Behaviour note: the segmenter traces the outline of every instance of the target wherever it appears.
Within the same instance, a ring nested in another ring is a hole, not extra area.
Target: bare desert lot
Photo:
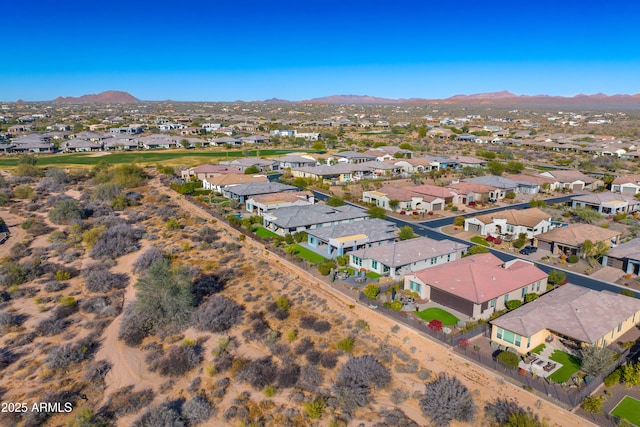
[[[0,401],[26,404],[28,409],[0,413],[0,425],[47,426],[157,426],[204,425],[325,426],[500,425],[485,409],[500,400],[517,403],[519,409],[549,426],[578,426],[590,423],[466,361],[440,345],[366,307],[345,298],[285,260],[218,221],[171,190],[149,169],[146,178],[127,186],[109,181],[70,179],[45,189],[39,181],[27,183],[35,192],[4,207],[0,212],[12,235],[1,247],[0,287]],[[32,411],[33,404],[50,403],[48,411]]]

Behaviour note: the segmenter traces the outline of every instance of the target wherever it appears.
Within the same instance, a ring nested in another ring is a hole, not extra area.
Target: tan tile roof
[[[496,218],[502,219],[506,219],[508,224],[524,226],[529,227],[533,227],[545,219],[550,220],[552,216],[539,208],[529,208],[521,210],[510,209],[478,216],[477,219],[483,223],[486,224],[492,223]]]
[[[448,187],[454,190],[458,194],[468,194],[472,192],[479,193],[484,193],[489,192],[497,188],[491,186],[473,182],[460,182],[458,183],[449,185]]]
[[[225,174],[221,175],[207,179],[207,181],[214,185],[221,186],[239,184],[254,182],[267,182],[268,178],[264,175],[238,174]]]
[[[581,246],[584,241],[589,240],[593,242],[607,241],[621,234],[619,231],[607,229],[589,224],[578,223],[572,224],[565,227],[559,227],[537,236],[538,240],[551,242],[555,242],[572,246],[577,247]]]
[[[546,273],[527,261],[516,260],[506,268],[502,268],[505,263],[493,254],[478,254],[459,259],[448,263],[418,271],[414,274],[424,283],[477,304],[485,302],[503,295],[547,277]]]
[[[301,200],[305,200],[313,196],[312,192],[308,191],[301,191],[299,192],[289,192],[266,194],[253,196],[252,199],[256,202],[264,204],[271,204],[285,202],[293,202]]]
[[[567,284],[492,321],[492,324],[523,336],[529,337],[542,330],[546,329],[588,343],[594,343],[610,332],[621,323],[640,311],[640,300],[606,291],[596,291],[571,284]]]
[[[627,175],[625,176],[621,176],[614,179],[613,184],[622,184],[631,183],[636,184],[640,183],[640,175]]]

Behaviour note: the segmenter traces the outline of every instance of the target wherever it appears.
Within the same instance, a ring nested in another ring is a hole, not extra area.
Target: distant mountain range
[[[384,98],[365,95],[336,95],[300,101],[292,101],[274,98],[262,101],[252,101],[273,104],[298,103],[305,104],[393,104],[434,105],[466,105],[470,104],[479,105],[553,105],[640,105],[640,94],[631,95],[625,94],[608,95],[600,93],[589,95],[582,94],[570,97],[543,95],[517,95],[507,91],[464,95],[460,94],[444,99],[429,99],[419,98],[397,99]],[[127,92],[117,91],[108,91],[97,94],[84,95],[79,97],[58,97],[52,102],[62,104],[104,103],[119,104],[132,104],[142,102]]]
[[[52,101],[55,103],[62,104],[77,104],[100,103],[125,104],[131,104],[140,102],[140,100],[134,97],[130,93],[119,91],[106,91],[101,93],[84,95],[79,97],[59,97]]]

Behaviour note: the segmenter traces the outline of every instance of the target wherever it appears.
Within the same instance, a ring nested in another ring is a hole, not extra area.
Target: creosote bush
[[[217,295],[212,295],[204,303],[200,305],[193,315],[194,325],[197,330],[219,333],[223,332],[240,323],[243,315],[243,307],[231,300],[225,297]]]
[[[105,293],[112,289],[123,289],[128,285],[129,277],[126,273],[111,273],[104,264],[92,264],[83,271],[83,275],[86,287],[89,292]]]
[[[125,223],[121,223],[111,227],[107,227],[103,233],[91,249],[90,256],[95,259],[105,258],[116,258],[139,249],[139,241],[142,236],[142,231],[138,229],[134,228],[130,225]]]
[[[200,364],[203,358],[202,349],[196,345],[174,345],[167,350],[166,354],[152,363],[149,368],[153,371],[157,371],[164,376],[181,376],[193,369]]]
[[[434,425],[445,427],[449,425],[454,420],[465,422],[473,422],[477,409],[470,392],[467,387],[456,378],[448,375],[444,373],[440,373],[437,378],[426,384],[426,392],[419,398],[419,405],[422,411],[426,416],[430,417]]]

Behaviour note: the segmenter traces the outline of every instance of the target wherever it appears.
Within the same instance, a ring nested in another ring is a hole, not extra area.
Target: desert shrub
[[[322,384],[324,380],[323,374],[316,366],[310,365],[303,365],[300,370],[300,376],[298,380],[298,385],[306,390],[310,391],[314,391],[318,389]]]
[[[314,342],[308,337],[303,337],[294,348],[294,353],[297,355],[303,355],[309,351],[313,350],[314,346]]]
[[[227,330],[240,323],[243,315],[243,307],[231,300],[222,296],[215,295],[209,297],[195,312],[193,317],[194,325],[197,330],[219,333]]]
[[[532,427],[543,426],[536,415],[531,412],[531,410],[520,407],[515,400],[498,398],[498,399],[486,403],[485,408],[485,412],[489,420],[493,421],[496,425],[503,426],[523,426]],[[521,424],[512,422],[516,419],[522,419],[523,416],[528,418],[530,422]]]
[[[169,348],[163,356],[152,363],[149,368],[153,371],[157,370],[160,375],[167,376],[181,376],[193,369],[200,364],[203,358],[201,346],[196,345],[174,345]]]
[[[162,221],[166,221],[170,218],[176,216],[177,214],[171,207],[167,206],[160,206],[156,212],[156,215],[160,217]]]
[[[212,405],[203,394],[197,394],[185,402],[182,407],[182,416],[188,421],[190,425],[196,425],[208,421],[212,414]]]
[[[270,357],[260,358],[261,359],[252,360],[245,364],[238,373],[237,379],[248,383],[257,390],[260,390],[274,382],[278,373],[278,367],[272,360]]]
[[[567,262],[570,263],[574,264],[578,262],[579,260],[579,259],[578,255],[574,255],[576,254],[572,255],[567,258]]]
[[[10,350],[6,348],[0,348],[0,369],[4,369],[11,364],[15,362],[18,358],[18,356]]]
[[[85,212],[79,201],[66,199],[58,201],[48,215],[52,223],[59,224],[69,224],[70,222],[82,220],[86,217]]]
[[[219,233],[215,230],[207,226],[203,226],[199,231],[197,236],[199,241],[209,244],[210,244],[218,240],[219,240]]]
[[[132,427],[183,427],[186,425],[178,412],[167,404],[162,404],[155,406],[148,409],[138,418],[132,423]]]
[[[604,379],[604,385],[608,387],[610,387],[614,385],[619,383],[621,378],[621,374],[620,370],[616,369]]]
[[[113,177],[110,181],[124,188],[131,188],[143,185],[146,178],[146,174],[142,168],[134,164],[122,164],[115,167],[113,171]]]
[[[391,377],[390,371],[383,365],[372,355],[363,355],[365,356],[355,357],[350,359],[344,363],[337,375],[337,382],[348,384],[362,384],[366,386],[384,387],[389,384]]]
[[[136,301],[134,307],[140,310],[149,318],[156,329],[171,325],[179,327],[185,325],[190,318],[193,308],[193,297],[191,291],[191,275],[187,267],[183,266],[172,268],[169,260],[163,260],[151,264],[145,275],[139,278],[136,284]]]
[[[43,219],[39,217],[29,217],[21,224],[21,228],[27,231],[30,235],[34,236],[38,236],[50,233],[54,230],[51,227],[47,226]]]
[[[355,339],[353,336],[349,336],[339,341],[338,340],[337,347],[338,349],[348,353],[352,353],[353,347],[355,343]]]
[[[284,363],[278,370],[276,378],[276,383],[279,388],[287,388],[295,386],[298,382],[300,377],[301,372],[301,368],[298,364],[294,363]]]
[[[409,392],[405,390],[401,389],[395,389],[391,391],[390,396],[392,402],[396,405],[402,405],[410,396]]]
[[[107,308],[112,306],[111,300],[105,296],[95,296],[83,300],[80,304],[80,309],[87,313],[94,313],[98,314],[104,312]]]
[[[152,246],[148,249],[137,258],[133,265],[133,273],[139,274],[146,271],[154,262],[161,261],[164,256],[163,252],[159,250],[156,246]]]
[[[93,352],[97,347],[97,343],[92,339],[94,338],[90,336],[77,342],[55,346],[49,351],[45,361],[46,364],[49,369],[65,370],[72,364],[81,362],[91,356]]]
[[[316,399],[305,403],[304,402],[303,407],[309,419],[314,420],[321,418],[325,408],[326,404],[324,400],[320,398]]]
[[[111,203],[116,197],[120,196],[123,190],[121,186],[117,184],[113,183],[106,183],[98,186],[94,190],[91,195],[91,199],[101,202],[107,203]]]
[[[226,268],[224,269],[220,269],[214,273],[208,274],[201,274],[197,276],[192,285],[192,291],[196,304],[200,304],[208,296],[219,292],[223,290],[227,283],[234,275],[233,270]]]
[[[110,258],[116,258],[139,249],[139,241],[142,235],[142,231],[138,229],[134,228],[130,225],[125,223],[121,223],[107,228],[97,241],[91,250],[90,255],[92,258],[97,259],[105,257]]]
[[[34,190],[30,185],[26,184],[21,184],[14,188],[14,189],[13,193],[15,198],[22,199],[31,199],[35,196],[35,192]]]
[[[149,316],[145,314],[142,310],[138,309],[135,304],[130,304],[125,308],[123,317],[118,334],[118,338],[130,346],[136,346],[140,344],[146,336],[150,334],[153,327],[153,323]]]
[[[86,287],[89,292],[105,293],[114,288],[119,289],[125,288],[128,284],[129,280],[129,276],[125,273],[113,273],[109,271],[107,267],[102,264],[92,264],[83,271],[83,275]]]
[[[450,376],[444,373],[440,373],[436,379],[426,384],[426,392],[419,398],[419,405],[424,415],[430,417],[434,425],[439,426],[448,426],[454,420],[465,422],[473,422],[477,409],[473,401],[472,395],[466,386],[455,377]]]
[[[332,352],[323,352],[321,353],[320,362],[321,366],[327,369],[334,369],[338,362],[338,358],[336,354]]]
[[[513,369],[517,368],[520,361],[520,357],[517,354],[510,351],[502,351],[497,357],[498,362],[504,366]]]
[[[322,356],[322,352],[321,352],[317,350],[310,350],[306,352],[305,357],[308,363],[312,365],[317,365],[320,363]]]
[[[165,228],[170,231],[174,231],[179,230],[183,227],[182,226],[178,220],[174,217],[172,217],[165,222]]]
[[[35,329],[36,334],[43,336],[52,336],[57,335],[61,333],[69,326],[70,322],[68,319],[60,319],[56,320],[51,318],[47,318],[38,323]]]

